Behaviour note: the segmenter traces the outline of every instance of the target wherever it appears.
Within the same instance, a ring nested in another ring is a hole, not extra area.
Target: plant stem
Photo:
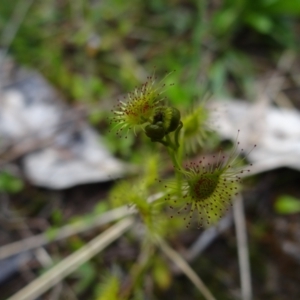
[[[181,165],[179,163],[177,159],[177,150],[176,152],[173,150],[168,148],[168,152],[171,158],[176,173],[181,169]]]
[[[169,135],[167,134],[165,135],[166,141],[166,142],[170,148],[174,150],[175,152],[177,149],[177,148],[173,143]]]
[[[178,158],[177,157],[178,151],[176,150],[174,150],[169,147],[167,148],[168,152],[168,153],[171,158],[174,168],[176,179],[176,183],[179,188],[178,189],[178,197],[181,197],[181,190],[182,174],[180,170],[181,170],[181,163],[178,162]]]
[[[179,140],[179,136],[181,128],[182,130],[183,124],[184,123],[180,122],[178,128],[176,129],[174,137],[175,141],[175,145],[177,149],[180,147]]]

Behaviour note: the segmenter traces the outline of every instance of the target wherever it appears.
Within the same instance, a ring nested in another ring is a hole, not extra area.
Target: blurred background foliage
[[[159,76],[169,71],[176,70],[169,80],[177,84],[168,91],[169,100],[176,104],[187,105],[208,91],[216,95],[229,95],[254,97],[253,80],[262,69],[274,64],[280,53],[287,48],[296,48],[299,43],[298,25],[297,20],[300,13],[300,1],[269,0],[253,1],[249,0],[201,1],[186,0],[152,1],[133,0],[89,1],[49,0],[45,1],[34,1],[11,45],[10,52],[17,61],[39,70],[68,97],[69,101],[93,104],[106,99],[113,101],[121,94],[132,90],[138,83],[143,82],[155,65]],[[2,0],[0,15],[0,29],[9,22],[14,14],[17,2],[8,0]],[[101,113],[93,113],[92,122],[101,119]]]
[[[163,78],[166,73],[176,69],[166,80],[167,84],[176,83],[166,91],[168,101],[179,107],[186,108],[209,95],[238,97],[252,101],[256,96],[255,81],[276,67],[279,56],[288,49],[296,51],[299,47],[300,13],[300,0],[223,0],[154,0],[150,1],[136,0],[127,1],[119,0],[91,1],[83,0],[34,0],[10,45],[8,26],[20,18],[20,7],[25,1],[1,0],[0,17],[1,46],[9,46],[9,53],[18,63],[39,71],[63,94],[70,104],[86,107],[90,122],[102,132],[108,132],[107,111],[125,94],[141,83],[155,71],[158,78]],[[144,180],[149,191],[157,175],[157,160],[161,161],[161,157],[149,157],[150,150],[157,146],[149,143],[144,136],[133,137],[129,135],[127,139],[116,139],[114,135],[105,135],[111,150],[125,159],[134,162],[142,162],[148,156]],[[121,284],[119,278],[119,267],[103,282],[92,263],[88,263],[74,273],[78,283],[76,289],[79,294],[84,294],[93,285],[97,287],[92,290],[96,299],[106,299],[106,293],[118,300],[117,292]],[[168,293],[172,275],[164,260],[154,254],[149,268],[159,289],[156,295],[184,296],[194,300],[198,295],[195,290],[185,290],[186,280],[181,277],[174,280],[172,292]],[[237,268],[236,263],[225,262],[215,248],[211,254],[217,253],[214,263],[221,266],[214,274],[210,273],[212,264],[204,255],[192,266],[202,270],[203,280],[209,282],[218,299],[231,299],[215,280],[226,283],[230,287],[234,286],[222,268],[230,270]],[[124,241],[119,245],[125,252],[106,253],[104,258],[95,258],[95,263],[104,266],[114,263],[112,257],[118,256],[124,268],[134,263],[137,256],[136,249],[132,250]],[[23,182],[3,171],[0,175],[0,192],[17,193],[23,189]],[[27,215],[33,215],[48,199],[42,191],[30,190],[23,199],[24,204],[29,199],[36,198],[36,203],[26,207]],[[297,200],[285,197],[279,199],[276,208],[279,213],[291,213],[299,211]],[[60,227],[65,221],[64,212],[54,203],[50,222],[53,227]],[[264,259],[259,254],[258,244],[253,240],[251,246],[252,263],[260,267]],[[70,253],[85,243],[84,238],[74,237],[63,250]],[[267,224],[259,224],[251,229],[258,239],[268,232]],[[168,229],[170,233],[177,233],[183,227],[180,219],[174,219]],[[235,243],[231,237],[227,236],[229,247],[224,255],[235,256]],[[86,218],[109,209],[100,202]],[[191,229],[189,233],[178,237],[190,243],[197,233]],[[112,208],[123,203],[124,199],[113,197]],[[130,184],[121,182],[112,193],[118,189],[130,189]],[[254,267],[258,280],[264,276],[263,271]],[[142,291],[136,289],[134,299],[142,299]],[[140,152],[131,151],[137,143]],[[151,216],[145,216],[145,222],[152,222]]]

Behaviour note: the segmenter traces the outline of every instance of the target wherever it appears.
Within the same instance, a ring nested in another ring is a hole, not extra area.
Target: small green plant
[[[174,236],[185,228],[202,227],[207,227],[217,222],[229,208],[235,195],[241,190],[241,182],[243,174],[250,171],[242,166],[243,159],[239,159],[239,155],[243,150],[239,150],[238,136],[232,150],[228,153],[220,149],[214,156],[205,154],[205,144],[211,145],[210,139],[216,139],[208,125],[209,113],[204,103],[199,103],[186,111],[180,111],[178,107],[171,106],[163,95],[166,89],[166,85],[160,83],[156,85],[155,78],[151,75],[146,83],[132,93],[115,107],[111,122],[116,131],[118,137],[128,138],[130,131],[143,136],[137,139],[137,143],[151,145],[155,155],[143,152],[138,178],[134,177],[120,181],[115,185],[110,194],[110,203],[115,207],[126,204],[137,212],[138,219],[137,226],[142,231],[142,242],[140,256],[134,264],[130,271],[131,283],[124,293],[119,295],[120,299],[134,299],[143,285],[141,280],[147,273],[151,273],[154,280],[159,280],[158,287],[163,290],[169,287],[171,278],[166,268],[156,255],[157,249],[162,247],[161,241],[167,236]],[[162,174],[165,169],[170,170],[170,161],[172,173]]]
[[[206,162],[205,156],[200,160],[196,162],[190,162],[186,167],[179,170],[182,174],[184,178],[181,185],[178,185],[176,181],[165,186],[170,193],[165,199],[173,202],[171,209],[178,205],[182,207],[177,213],[186,215],[183,219],[187,221],[187,228],[191,225],[190,221],[196,213],[199,227],[213,223],[220,219],[228,207],[231,203],[233,196],[237,195],[240,188],[241,178],[239,175],[246,170],[237,171],[237,154],[234,153],[228,157],[220,154],[214,165],[210,162]],[[213,160],[217,157],[213,155]]]
[[[181,118],[181,112],[176,108],[169,105],[163,96],[165,85],[157,86],[154,76],[150,76],[146,83],[129,95],[126,102],[120,101],[118,106],[113,111],[114,115],[112,121],[117,129],[117,135],[120,135],[125,128],[125,138],[129,131],[143,131],[150,140],[161,144],[166,149],[174,168],[174,178],[168,179],[159,179],[157,189],[163,188],[163,204],[160,212],[153,208],[153,204],[146,201],[149,196],[149,189],[144,183],[146,179],[142,178],[138,183],[122,183],[121,188],[127,195],[127,201],[134,204],[148,228],[158,228],[152,225],[154,216],[158,219],[159,214],[163,214],[166,209],[173,211],[178,207],[177,214],[182,216],[187,228],[191,225],[193,220],[196,219],[199,227],[210,225],[218,220],[231,203],[232,199],[240,189],[241,178],[240,174],[248,170],[239,169],[238,148],[239,142],[228,156],[222,151],[217,155],[213,156],[211,162],[203,156],[197,161],[197,157],[184,167],[184,153],[189,154],[201,149],[205,139],[209,137],[209,132],[207,124],[208,112],[203,103],[184,114],[183,122]],[[119,193],[125,195],[119,189],[115,196]],[[170,213],[172,219],[174,214]]]

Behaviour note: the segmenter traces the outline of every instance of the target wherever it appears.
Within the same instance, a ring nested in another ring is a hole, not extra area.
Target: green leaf
[[[234,7],[230,7],[219,12],[215,14],[213,21],[213,25],[214,29],[217,34],[224,34],[230,30],[231,30],[234,24],[238,18],[236,10]]]
[[[281,195],[276,201],[274,205],[274,208],[277,213],[284,214],[291,214],[300,212],[300,199],[298,199],[288,195]]]
[[[20,179],[5,171],[1,173],[0,174],[0,192],[15,193],[20,192],[23,188],[23,183]]]
[[[246,16],[245,22],[249,24],[248,25],[252,27],[259,32],[266,34],[266,33],[270,33],[271,29],[272,31],[273,24],[272,19],[267,16],[269,15],[265,15],[257,13],[251,13]]]
[[[271,13],[279,15],[290,15],[295,16],[300,15],[300,0],[289,0],[291,1],[283,0],[278,0],[267,8],[268,12]]]

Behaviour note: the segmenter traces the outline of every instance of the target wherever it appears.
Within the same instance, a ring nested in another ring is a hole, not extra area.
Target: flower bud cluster
[[[180,114],[179,110],[173,107],[164,106],[160,106],[156,108],[150,124],[148,124],[145,128],[145,132],[148,137],[153,141],[158,141],[162,140],[165,136],[167,134],[174,131],[178,128],[180,121]]]

